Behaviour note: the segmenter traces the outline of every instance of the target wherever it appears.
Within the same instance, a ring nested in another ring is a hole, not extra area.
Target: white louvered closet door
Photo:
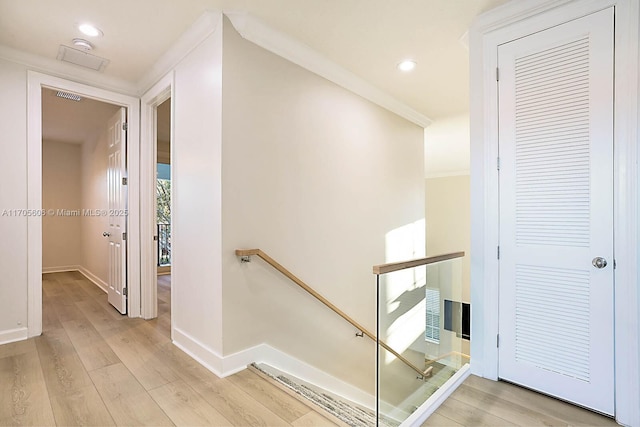
[[[614,414],[613,268],[613,12],[611,8],[500,46],[498,52],[499,78],[500,232],[499,377],[607,414]],[[598,269],[592,263],[597,256],[606,259],[607,266]]]

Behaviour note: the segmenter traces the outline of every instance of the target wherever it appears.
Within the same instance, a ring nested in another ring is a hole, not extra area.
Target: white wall
[[[107,194],[107,173],[108,163],[107,140],[107,123],[105,123],[103,131],[92,140],[86,142],[82,145],[81,158],[82,165],[81,174],[82,185],[81,192],[83,209],[95,211],[108,209]],[[108,279],[108,240],[101,234],[108,229],[108,216],[83,216],[81,223],[81,240],[82,254],[81,267],[94,278],[106,283]]]
[[[463,287],[461,297],[464,302],[470,302],[470,238],[471,234],[470,225],[470,175],[462,175],[427,179],[425,181],[425,214],[427,255],[436,255],[461,251],[465,251],[465,256],[462,261],[462,269]]]
[[[471,240],[470,203],[470,175],[462,175],[425,179],[425,214],[427,255],[434,255],[463,251],[466,255],[461,259],[454,260],[450,263],[456,274],[460,274],[460,281],[456,283],[441,282],[441,298],[470,303],[470,244]],[[449,351],[457,351],[466,354],[470,354],[470,341],[455,337],[455,333],[442,330],[441,335],[441,342],[439,346],[431,346],[429,354],[443,354]]]
[[[423,252],[424,183],[423,176],[423,129],[245,40],[227,22],[224,33],[223,97],[223,246],[224,354],[230,354],[264,342],[369,392],[373,393],[375,345],[366,339],[355,338],[355,329],[258,259],[242,266],[233,251],[239,248],[261,248],[370,330],[375,331],[375,280],[371,270],[373,265],[388,261],[387,254],[414,253],[417,239]],[[408,241],[396,241],[396,235],[410,236]],[[413,230],[414,234],[402,233],[397,230]],[[405,248],[390,248],[392,242]]]
[[[470,134],[469,113],[445,117],[435,121],[424,130],[425,138],[425,148],[424,152],[425,162],[425,177],[430,178],[446,176],[458,176],[470,173]]]
[[[455,268],[460,268],[462,274],[461,287],[441,292],[441,297],[458,301],[470,302],[471,227],[470,180],[469,172],[470,166],[470,137],[469,114],[465,113],[440,119],[425,129],[425,208],[426,246],[428,256],[461,251],[465,251],[465,258],[455,261]],[[429,345],[429,354],[442,354],[451,350],[460,351],[466,354],[470,353],[469,341],[458,339],[451,332],[443,331],[440,345]]]
[[[6,331],[25,327],[27,323],[27,216],[11,216],[10,212],[5,215],[5,210],[26,209],[27,205],[26,112],[26,67],[0,60],[0,117],[0,129],[2,153],[0,157],[0,232],[1,237],[0,242],[0,298],[0,342],[4,341]]]
[[[48,214],[42,218],[42,263],[43,271],[53,271],[68,268],[75,268],[81,264],[82,255],[81,240],[81,224],[82,218],[77,212],[82,208],[81,195],[81,145],[54,141],[44,141],[42,149],[42,198],[43,209],[54,211],[53,215]]]
[[[221,212],[221,189],[222,45],[221,26],[183,59],[174,71],[174,93],[172,100],[174,107],[174,138],[171,157],[173,178],[172,187],[172,331],[175,342],[182,347],[203,360],[209,359],[210,353],[222,355],[222,269],[220,264],[222,237]]]

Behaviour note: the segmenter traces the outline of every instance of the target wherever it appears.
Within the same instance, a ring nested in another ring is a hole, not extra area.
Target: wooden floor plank
[[[86,370],[90,371],[107,366],[115,364],[121,361],[89,321],[85,319],[65,322],[62,324]]]
[[[86,319],[90,321],[95,329],[98,331],[108,330],[112,329],[116,326],[116,322],[120,322],[126,320],[134,320],[122,315],[113,308],[108,305],[106,295],[103,302],[101,303],[97,301],[84,301],[75,303],[76,308],[80,310]]]
[[[318,413],[312,411],[293,421],[291,425],[295,427],[317,427],[334,426],[338,425],[329,420]]]
[[[174,425],[157,403],[151,397],[123,364],[119,363],[93,371],[89,373],[100,395],[117,425],[128,426],[169,426]]]
[[[501,381],[497,382],[470,375],[463,384],[480,390],[498,397],[509,402],[526,407],[532,410],[566,422],[568,424],[578,424],[588,426],[616,426],[615,421],[609,418],[539,393]]]
[[[289,422],[295,421],[312,411],[309,407],[294,399],[281,390],[260,377],[247,370],[245,370],[228,377],[228,380],[251,396],[281,418]]]
[[[65,294],[47,298],[46,304],[53,308],[57,317],[60,322],[75,320],[82,320],[84,316],[77,308],[74,302]]]
[[[120,328],[102,331],[100,333],[111,348],[118,357],[133,374],[146,390],[150,390],[177,380],[179,378],[175,371],[165,364],[161,359],[161,346],[152,338],[142,332],[154,331],[152,328],[140,329],[134,326],[125,329]]]
[[[93,384],[72,344],[64,330],[58,329],[46,333],[35,339],[45,381],[50,398],[57,425],[114,425],[113,420]]]
[[[114,426],[115,424],[112,418],[101,399],[94,386],[90,385],[91,386],[79,387],[63,395],[51,394],[51,402],[57,426]]]
[[[94,299],[94,298],[88,290],[88,288],[86,285],[85,280],[72,280],[64,283],[63,289],[66,295],[71,301],[76,302]]]
[[[84,367],[64,329],[58,329],[43,334],[39,337],[35,338],[36,345],[43,369],[44,376],[49,391],[55,394],[64,394],[77,388],[93,384],[92,383]]]
[[[37,353],[34,339],[27,340],[21,341],[0,345],[0,358],[18,355],[26,353]]]
[[[429,417],[421,426],[424,427],[459,427],[463,426],[463,425],[444,416],[436,412]]]
[[[438,409],[437,412],[441,415],[458,423],[465,426],[475,426],[479,427],[486,426],[512,426],[514,424],[478,408],[466,404],[450,396]]]
[[[463,384],[452,395],[452,397],[466,404],[490,413],[508,421],[515,425],[538,426],[567,426],[567,423],[561,420],[540,412],[532,410],[526,407],[497,397],[493,395]]]
[[[45,332],[56,329],[61,329],[62,325],[58,317],[54,304],[51,300],[47,299],[43,299],[42,318],[43,332]]]
[[[178,377],[187,383],[191,383],[199,381],[214,382],[220,379],[215,374],[207,369],[172,343],[168,343],[161,346],[158,353],[156,353],[157,358],[169,367],[170,365]]]
[[[158,388],[149,391],[149,393],[157,403],[176,425],[195,426],[232,426],[234,425],[209,404],[197,393],[181,380],[178,380],[172,383],[166,384]]]
[[[87,293],[93,297],[101,300],[107,296],[107,294],[104,289],[103,289],[88,279],[83,277],[83,279],[77,281]]]
[[[55,421],[37,352],[32,340],[30,340],[34,351],[20,352],[13,355],[0,358],[0,425],[6,426],[33,425],[54,425]]]
[[[188,384],[213,407],[235,426],[289,426],[289,423],[276,415],[233,384],[226,379],[219,379],[214,382],[198,380]]]
[[[46,299],[48,297],[52,297],[64,294],[64,290],[63,286],[56,278],[57,274],[44,274],[43,277],[42,287],[43,295],[43,299]]]

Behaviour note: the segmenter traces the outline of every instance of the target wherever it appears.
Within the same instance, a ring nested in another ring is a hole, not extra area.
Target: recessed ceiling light
[[[411,60],[404,60],[397,65],[397,68],[402,71],[407,72],[412,70],[416,67],[417,63],[415,61]]]
[[[93,47],[90,42],[86,40],[78,38],[74,38],[72,41],[75,46],[87,51],[91,50]]]
[[[103,32],[98,28],[91,24],[85,23],[78,25],[78,29],[84,34],[90,37],[98,37],[103,35]]]

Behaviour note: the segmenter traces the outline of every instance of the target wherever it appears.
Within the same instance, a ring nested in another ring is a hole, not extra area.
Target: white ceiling
[[[116,112],[121,107],[87,98],[77,101],[56,97],[56,90],[42,89],[42,137],[44,141],[52,141],[79,144],[95,140],[102,132],[106,131],[106,123]]]
[[[73,38],[82,36],[76,28],[77,23],[88,21],[103,29],[104,37],[89,40],[96,46],[92,53],[110,60],[104,74],[134,82],[139,81],[148,69],[205,10],[246,11],[273,27],[305,43],[328,58],[432,119],[436,119],[468,111],[468,52],[459,40],[478,14],[506,2],[506,0],[181,0],[0,0],[0,45],[55,59],[60,44],[70,45]],[[399,72],[394,66],[404,58],[412,58],[418,62],[417,69],[407,74]]]

